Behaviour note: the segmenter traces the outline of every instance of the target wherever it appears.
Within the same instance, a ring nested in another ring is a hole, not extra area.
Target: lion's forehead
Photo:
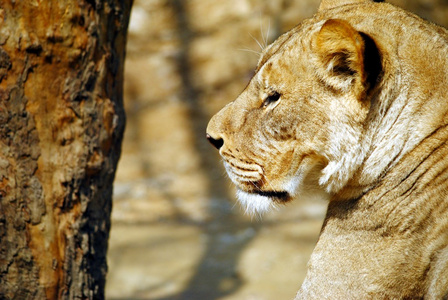
[[[287,51],[292,50],[297,55],[301,51],[307,51],[309,47],[309,43],[312,37],[320,28],[325,20],[315,19],[317,20],[307,19],[309,20],[304,20],[300,23],[294,28],[287,32],[283,34],[275,41],[266,48],[263,52],[258,62],[257,66],[256,71],[260,70],[266,62],[270,61],[274,57],[279,55],[284,55]]]
[[[261,69],[259,73],[260,75],[259,77],[264,86],[267,88],[271,87],[272,83],[273,84],[287,83],[284,81],[288,81],[290,77],[291,69],[293,66],[294,62],[289,54],[282,52],[277,55],[267,62]]]
[[[255,85],[252,87],[260,89],[263,88],[268,90],[277,88],[282,90],[277,92],[289,93],[287,92],[295,91],[302,86],[308,81],[312,81],[316,79],[316,75],[314,71],[314,66],[315,54],[312,49],[308,37],[305,38],[295,37],[282,44],[280,48],[265,61],[259,68],[253,79]]]

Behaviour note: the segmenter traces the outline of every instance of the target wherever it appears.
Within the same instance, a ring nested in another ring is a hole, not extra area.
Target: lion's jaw
[[[295,176],[291,176],[287,178],[280,183],[273,184],[266,190],[261,190],[257,188],[255,182],[249,183],[254,187],[249,189],[243,184],[241,184],[240,178],[239,178],[233,174],[232,168],[229,164],[224,163],[228,174],[233,183],[237,186],[237,198],[247,214],[252,215],[260,215],[272,209],[276,209],[277,205],[285,204],[294,198],[299,196],[301,200],[324,199],[329,199],[329,194],[322,188],[318,184],[318,178],[316,175],[316,171],[311,170],[307,170],[304,163],[298,171],[296,171]]]

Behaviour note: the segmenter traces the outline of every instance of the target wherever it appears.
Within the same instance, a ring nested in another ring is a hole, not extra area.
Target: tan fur
[[[371,0],[322,0],[319,7],[319,11],[330,9],[344,5],[354,4],[357,3],[368,2]]]
[[[277,203],[284,203],[293,198],[325,197],[330,200],[327,215],[317,244],[309,263],[307,275],[296,299],[448,299],[448,113],[448,32],[390,4],[351,0],[324,0],[317,14],[283,35],[264,51],[253,78],[241,95],[212,118],[207,129],[208,137],[219,149],[230,178],[238,187],[240,200],[249,212],[260,212]]]

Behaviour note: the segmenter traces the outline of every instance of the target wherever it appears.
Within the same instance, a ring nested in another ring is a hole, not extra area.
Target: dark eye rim
[[[271,103],[278,101],[281,97],[281,94],[278,92],[272,92],[265,100],[264,105],[266,106]]]

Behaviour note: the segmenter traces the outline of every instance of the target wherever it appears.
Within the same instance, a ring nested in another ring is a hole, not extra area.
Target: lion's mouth
[[[262,187],[269,181],[264,177],[263,173],[263,169],[257,165],[251,169],[248,168],[244,169],[239,169],[234,166],[228,162],[224,161],[224,165],[230,178],[235,185],[244,192],[249,194],[253,194],[265,197],[270,199],[275,202],[287,202],[291,198],[289,193],[286,191],[262,190]]]
[[[288,192],[284,191],[269,191],[253,190],[251,192],[260,196],[266,197],[270,199],[275,202],[282,203],[288,202],[291,198],[290,194]]]
[[[252,215],[257,214],[261,214],[276,206],[276,204],[284,204],[289,201],[291,197],[289,193],[284,191],[262,191],[257,189],[247,190],[238,189],[237,194],[239,201],[245,209],[248,214]]]
[[[265,177],[263,168],[257,164],[245,165],[238,168],[239,164],[233,164],[224,157],[224,163],[228,176],[237,187],[237,195],[240,202],[249,214],[262,213],[279,204],[285,204],[292,200],[291,192],[281,186],[277,186],[271,182]],[[280,188],[277,191],[276,188]]]

